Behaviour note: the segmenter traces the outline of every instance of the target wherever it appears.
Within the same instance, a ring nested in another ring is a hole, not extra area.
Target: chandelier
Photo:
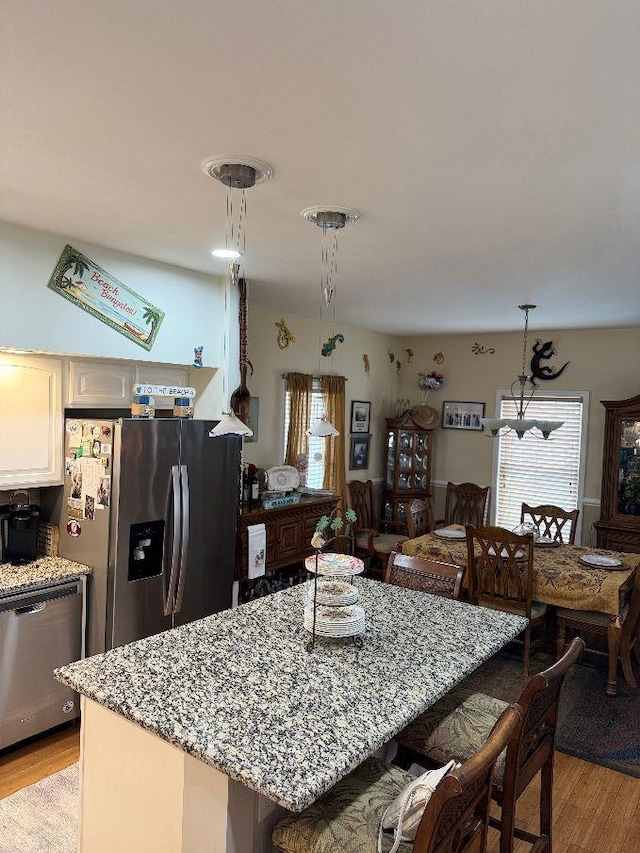
[[[512,382],[510,389],[511,397],[516,407],[516,419],[498,418],[481,418],[481,425],[494,437],[514,430],[519,440],[528,432],[539,438],[547,439],[552,432],[563,425],[563,421],[542,420],[533,418],[526,418],[527,407],[534,394],[536,386],[532,376],[526,372],[527,341],[529,312],[536,308],[535,304],[525,304],[517,306],[525,313],[521,374]],[[532,430],[538,430],[541,435]]]
[[[323,305],[329,308],[331,305],[334,321],[337,295],[338,249],[338,231],[359,218],[359,213],[349,208],[315,206],[303,210],[301,215],[307,220],[322,228],[321,264],[320,279],[321,302],[320,307],[320,324],[319,328],[321,337],[322,325]],[[316,437],[328,437],[340,435],[338,431],[323,413],[310,427],[307,431],[308,435]],[[318,341],[322,353],[322,340]]]

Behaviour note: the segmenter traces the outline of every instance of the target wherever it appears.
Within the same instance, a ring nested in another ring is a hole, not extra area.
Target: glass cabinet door
[[[618,504],[617,509],[619,513],[625,515],[640,516],[640,421],[632,420],[621,420],[620,439],[618,479]]]

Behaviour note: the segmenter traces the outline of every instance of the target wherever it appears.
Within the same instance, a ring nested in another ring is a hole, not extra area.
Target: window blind
[[[307,436],[308,458],[308,466],[306,480],[306,485],[311,488],[321,489],[323,485],[324,473],[324,451],[327,440],[316,436]],[[311,409],[311,420],[309,426],[325,413],[322,396],[320,389],[319,379],[314,377],[312,390]],[[283,459],[286,453],[288,432],[290,421],[291,404],[290,393],[287,387],[285,394]]]
[[[528,432],[520,440],[512,430],[499,437],[496,495],[496,525],[510,529],[520,523],[521,504],[525,502],[530,505],[555,504],[569,511],[577,507],[580,479],[583,403],[582,398],[558,397],[554,398],[534,397],[527,406],[526,417],[548,420],[560,420],[564,422],[546,441]],[[500,418],[516,418],[516,406],[511,398],[503,398],[500,407]]]

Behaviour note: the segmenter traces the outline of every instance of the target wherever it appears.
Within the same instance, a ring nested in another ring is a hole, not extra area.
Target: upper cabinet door
[[[136,379],[135,364],[83,361],[73,359],[69,363],[69,406],[79,408],[86,407],[127,408],[131,406],[134,383]]]
[[[0,490],[40,487],[62,483],[63,431],[62,396],[61,387],[62,369],[60,360],[7,354],[1,354],[0,359]]]

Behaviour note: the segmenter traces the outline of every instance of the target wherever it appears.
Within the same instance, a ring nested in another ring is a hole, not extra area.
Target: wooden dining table
[[[617,692],[617,664],[620,642],[621,626],[620,615],[629,599],[635,573],[640,565],[640,555],[610,551],[605,552],[621,561],[621,567],[614,570],[591,567],[581,562],[579,558],[594,551],[591,547],[563,544],[555,547],[534,545],[533,577],[533,599],[552,606],[603,613],[608,616],[607,641],[609,663],[606,690],[607,694],[615,696]],[[444,538],[440,530],[402,542],[402,553],[460,565],[467,567],[467,548],[466,537],[458,539]],[[443,529],[464,531],[463,527],[455,525]]]

